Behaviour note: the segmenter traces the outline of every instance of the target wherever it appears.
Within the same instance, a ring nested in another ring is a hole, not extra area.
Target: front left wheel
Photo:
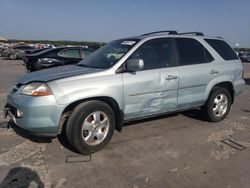
[[[67,122],[66,129],[66,135],[69,142],[77,151],[81,153],[86,155],[91,154],[100,150],[106,146],[110,141],[114,131],[115,125],[115,118],[114,113],[111,107],[107,104],[101,101],[92,100],[94,101],[88,101],[80,104],[74,109]]]

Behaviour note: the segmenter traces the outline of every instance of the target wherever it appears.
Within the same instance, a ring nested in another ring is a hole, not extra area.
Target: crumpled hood
[[[80,75],[93,73],[100,72],[103,70],[101,69],[90,68],[73,65],[70,65],[68,66],[63,66],[52,68],[42,70],[26,74],[18,79],[17,82],[21,84],[26,84],[33,81],[37,81],[46,82],[67,77]]]

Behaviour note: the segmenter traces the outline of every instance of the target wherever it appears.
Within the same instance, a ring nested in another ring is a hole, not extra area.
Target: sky
[[[200,31],[209,36],[222,36],[232,47],[250,47],[250,0],[119,0],[36,0],[0,0],[0,37],[15,39],[50,40],[66,40],[107,42],[113,40],[126,37],[138,35],[149,32],[163,30],[177,30],[178,32],[195,31]]]

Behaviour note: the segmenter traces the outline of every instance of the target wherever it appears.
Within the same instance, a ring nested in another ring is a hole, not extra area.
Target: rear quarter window
[[[59,56],[67,58],[79,58],[80,59],[81,58],[80,51],[79,49],[65,49],[58,53]]]
[[[225,41],[213,39],[205,39],[205,40],[219,55],[225,60],[234,60],[238,59],[238,57],[236,53],[234,51]]]
[[[86,57],[92,53],[94,53],[92,51],[88,50],[83,50],[83,52],[85,56]]]

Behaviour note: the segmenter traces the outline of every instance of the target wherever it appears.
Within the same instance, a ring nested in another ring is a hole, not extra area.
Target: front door
[[[124,95],[124,110],[125,120],[151,115],[162,113],[169,111],[175,111],[177,103],[178,79],[178,75],[177,68],[173,67],[172,52],[172,39],[168,38],[162,38],[158,39],[154,39],[146,42],[139,47],[128,59],[143,59],[144,63],[144,69],[136,72],[127,72],[123,73]]]

